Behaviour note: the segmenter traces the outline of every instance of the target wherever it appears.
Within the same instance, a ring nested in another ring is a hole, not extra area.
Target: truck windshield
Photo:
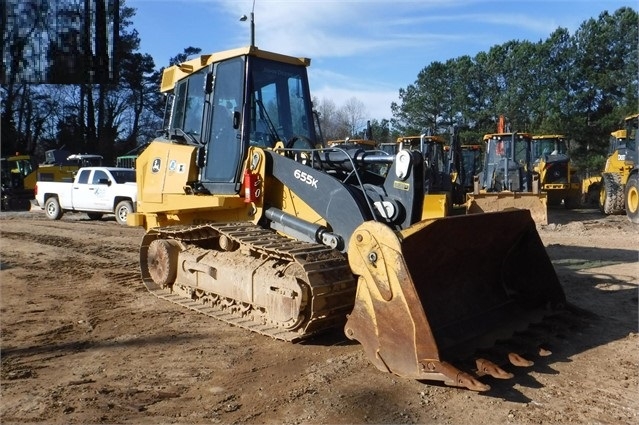
[[[131,169],[132,170],[112,170],[111,173],[116,183],[120,184],[130,182],[136,182],[136,174],[135,170]]]

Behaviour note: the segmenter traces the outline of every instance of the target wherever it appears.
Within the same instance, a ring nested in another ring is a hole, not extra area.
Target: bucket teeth
[[[481,382],[474,378],[470,375],[462,371],[457,377],[455,383],[446,382],[446,384],[460,387],[464,387],[472,391],[484,392],[490,390],[490,386]]]
[[[522,367],[530,367],[534,365],[534,362],[523,357],[517,353],[511,352],[509,353],[508,354],[508,358],[511,364],[515,366]]]
[[[538,354],[541,357],[546,357],[552,355],[552,351],[551,351],[544,347],[540,346],[537,348],[539,349]]]
[[[476,365],[478,374],[483,375],[488,375],[493,377],[497,379],[511,379],[514,375],[511,373],[507,372],[494,363],[489,360],[482,358],[478,358],[480,359],[476,359]]]
[[[490,390],[490,386],[479,381],[469,374],[458,369],[454,366],[445,362],[441,362],[437,364],[437,371],[441,373],[449,379],[444,381],[446,385],[466,388],[473,391],[483,392]]]

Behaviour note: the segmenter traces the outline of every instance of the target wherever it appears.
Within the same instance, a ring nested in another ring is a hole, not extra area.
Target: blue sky
[[[510,40],[528,40],[534,42],[546,39],[557,27],[567,28],[572,35],[584,20],[598,17],[605,9],[611,14],[622,6],[637,8],[637,1],[597,0],[522,0],[498,1],[472,0],[251,0],[126,0],[126,5],[138,9],[132,23],[141,36],[141,52],[151,54],[158,68],[168,64],[168,60],[189,46],[202,48],[202,54],[250,45],[250,23],[239,19],[244,14],[249,17],[254,3],[255,43],[259,49],[312,58],[309,76],[312,95],[320,99],[331,99],[338,108],[354,97],[364,102],[368,118],[391,118],[390,103],[398,100],[398,92],[416,80],[418,72],[434,61],[444,61],[464,55],[472,56]]]

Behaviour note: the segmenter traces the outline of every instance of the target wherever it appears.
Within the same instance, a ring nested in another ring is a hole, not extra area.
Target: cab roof
[[[210,65],[210,64],[241,56],[251,56],[263,58],[294,65],[309,66],[311,61],[309,58],[294,57],[272,52],[260,50],[254,46],[248,46],[204,55],[198,57],[164,69],[162,79],[160,90],[162,92],[168,92],[172,90],[177,82],[189,75]]]
[[[420,141],[422,136],[401,136],[403,137],[398,137],[396,143],[407,142],[418,142]],[[437,142],[442,144],[446,142],[445,139],[440,136],[436,135],[428,135],[424,136],[425,141],[426,140]]]
[[[495,133],[485,134],[483,138],[484,141],[486,141],[493,138],[504,138],[508,137],[508,138],[512,137],[513,134],[524,137],[524,138],[528,138],[532,139],[532,135],[528,133],[523,133],[517,132],[515,133]]]
[[[537,140],[540,139],[565,139],[565,136],[560,134],[554,134],[552,135],[537,135],[533,136],[533,139]]]

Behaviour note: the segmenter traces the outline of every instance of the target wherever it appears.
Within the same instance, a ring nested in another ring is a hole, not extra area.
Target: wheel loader
[[[532,135],[527,133],[505,132],[486,134],[483,139],[485,146],[484,165],[481,172],[474,179],[473,192],[467,194],[466,210],[468,214],[487,212],[502,211],[510,209],[522,209],[529,210],[535,222],[541,225],[547,224],[547,193],[540,190],[539,173],[533,170],[531,151]]]
[[[490,358],[484,350],[531,324],[560,311],[565,303],[564,293],[528,210],[422,220],[424,162],[420,152],[402,149],[395,155],[348,146],[324,147],[316,138],[307,73],[310,60],[264,51],[252,46],[202,56],[165,69],[160,87],[171,105],[165,130],[137,158],[138,212],[128,215],[127,224],[147,229],[140,246],[140,266],[143,283],[152,294],[230,324],[282,341],[297,342],[342,327],[346,337],[360,342],[370,361],[379,369],[406,378],[437,381],[482,392],[491,388],[479,378],[486,374],[502,378],[513,376],[501,368],[508,359],[521,359],[516,351]],[[383,176],[373,171],[382,163],[390,170]],[[466,360],[475,360],[474,367],[463,367]]]
[[[639,203],[637,158],[637,142],[639,138],[637,127],[639,120],[639,113],[625,117],[625,128],[611,133],[609,148],[609,154],[601,178],[599,197],[599,207],[602,213],[607,215],[616,214],[621,214],[625,211],[630,220],[634,223],[639,223]]]

